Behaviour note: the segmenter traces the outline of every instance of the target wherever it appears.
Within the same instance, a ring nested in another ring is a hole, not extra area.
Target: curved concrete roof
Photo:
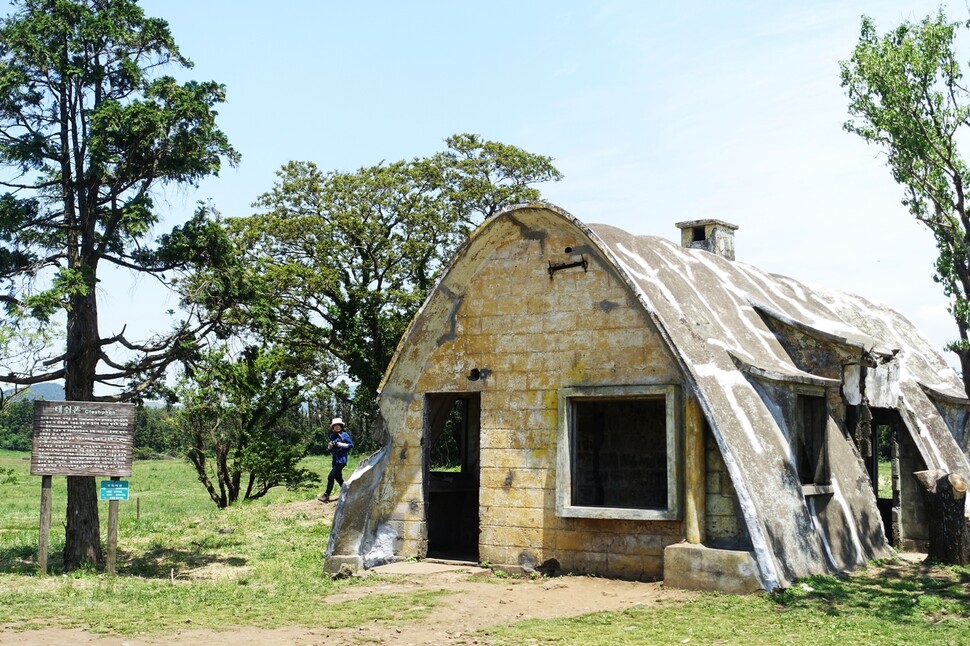
[[[929,467],[968,474],[967,461],[926,391],[967,404],[961,380],[920,332],[907,319],[890,308],[849,293],[819,288],[700,250],[688,249],[661,237],[633,235],[609,225],[591,224],[587,229],[625,276],[669,343],[696,390],[739,495],[766,588],[787,584],[796,577],[826,569],[836,569],[826,537],[817,530],[816,511],[802,494],[800,482],[778,459],[789,454],[790,446],[775,416],[747,376],[796,383],[837,386],[839,381],[804,372],[796,364],[765,320],[775,320],[813,337],[842,347],[848,363],[892,358],[899,368],[899,404]],[[870,542],[851,533],[876,525],[874,505],[860,505],[850,492],[860,486],[858,474],[833,473],[834,499],[842,508],[849,540],[858,552],[849,559],[861,565],[871,557]]]

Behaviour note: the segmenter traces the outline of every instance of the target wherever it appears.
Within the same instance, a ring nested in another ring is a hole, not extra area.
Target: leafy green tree
[[[0,449],[18,451],[30,451],[32,446],[33,414],[34,405],[33,400],[19,398],[6,404],[0,412]]]
[[[135,458],[149,459],[160,456],[172,456],[184,454],[184,447],[179,441],[179,435],[176,431],[175,416],[175,410],[173,406],[160,407],[144,405],[138,407],[136,415],[135,432],[133,440],[133,452]]]
[[[261,277],[262,312],[272,313],[256,320],[271,320],[273,330],[282,330],[291,347],[318,349],[325,372],[314,377],[319,383],[334,384],[342,367],[358,385],[355,393],[358,414],[372,402],[381,378],[404,331],[438,277],[444,265],[476,224],[508,205],[541,199],[533,184],[561,179],[550,158],[467,134],[448,137],[446,150],[430,157],[375,165],[352,172],[323,171],[310,162],[290,162],[279,171],[276,185],[256,201],[262,213],[230,222],[231,233],[245,256],[245,264]]]
[[[8,192],[0,196],[0,278],[8,287],[0,297],[9,317],[30,316],[42,325],[62,320],[66,323],[64,351],[47,359],[45,373],[4,373],[0,382],[21,385],[63,378],[68,400],[134,399],[164,374],[171,362],[188,358],[196,351],[194,340],[214,326],[188,317],[169,334],[135,342],[121,332],[101,334],[96,290],[106,265],[148,274],[163,281],[178,271],[205,264],[219,266],[224,230],[201,208],[188,224],[163,237],[158,248],[148,247],[149,234],[159,220],[152,193],[164,185],[192,184],[219,171],[223,159],[235,164],[239,156],[216,125],[216,105],[224,101],[224,88],[215,82],[180,82],[157,72],[166,65],[190,67],[192,63],[180,53],[164,20],[146,17],[134,0],[15,0],[14,9],[0,24],[0,183]],[[70,571],[87,562],[99,567],[102,561],[94,477],[69,477],[64,565]],[[117,386],[118,395],[94,397],[95,383]]]
[[[49,355],[48,348],[56,343],[57,330],[13,307],[6,304],[0,317],[0,374],[32,376],[47,371],[43,362]],[[0,411],[4,410],[7,405],[21,400],[29,386],[24,383],[16,383],[9,387],[0,389]],[[0,282],[5,281],[5,275],[0,268]],[[0,256],[4,250],[3,243],[0,239]]]
[[[845,129],[882,148],[894,179],[905,189],[904,203],[914,217],[928,227],[935,237],[938,253],[935,265],[935,278],[950,299],[949,309],[957,325],[959,338],[947,346],[959,356],[965,389],[970,397],[970,224],[970,209],[967,202],[970,174],[959,148],[960,141],[970,135],[970,100],[955,49],[956,35],[967,25],[949,21],[941,11],[914,24],[906,22],[884,35],[879,35],[871,18],[863,17],[861,36],[851,58],[841,63],[842,85],[848,94],[850,114],[856,119],[846,122]]]
[[[319,481],[316,474],[299,466],[312,440],[312,432],[293,411],[304,401],[304,382],[291,368],[290,358],[277,348],[249,346],[235,359],[225,347],[208,352],[178,388],[181,405],[175,418],[188,446],[188,458],[214,503],[221,509],[241,500],[259,499],[273,487],[284,486],[290,489],[308,488]]]

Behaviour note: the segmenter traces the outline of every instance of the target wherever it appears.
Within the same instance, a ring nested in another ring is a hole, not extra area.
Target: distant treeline
[[[283,416],[277,423],[281,432],[304,434],[310,438],[309,454],[321,454],[325,452],[330,418],[340,416],[347,422],[348,430],[354,435],[355,453],[369,453],[379,448],[364,417],[356,415],[349,407],[330,400],[319,400],[305,404]],[[135,459],[146,459],[166,457],[181,457],[186,454],[187,438],[179,427],[177,406],[138,406],[133,449]],[[33,413],[34,401],[25,399],[6,403],[0,411],[0,450],[30,451],[32,446]]]
[[[179,455],[182,451],[180,437],[175,424],[173,408],[142,406],[137,411],[134,444],[134,457],[143,458]],[[0,449],[19,451],[30,451],[32,446],[34,400],[25,399],[6,403],[0,413]]]

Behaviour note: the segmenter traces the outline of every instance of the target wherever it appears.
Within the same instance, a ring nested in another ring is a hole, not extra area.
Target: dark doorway
[[[480,395],[476,393],[437,393],[425,395],[425,436],[424,449],[425,501],[429,557],[478,562],[479,522],[480,442]]]
[[[921,494],[911,473],[926,468],[924,463],[906,425],[897,410],[885,408],[872,408],[870,451],[867,456],[867,466],[887,539],[897,549],[919,549],[922,545],[926,531]]]

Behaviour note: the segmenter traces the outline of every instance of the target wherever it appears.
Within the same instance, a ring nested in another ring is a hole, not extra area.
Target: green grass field
[[[292,625],[340,628],[383,622],[414,622],[427,615],[445,592],[429,587],[428,591],[366,596],[346,608],[326,601],[328,596],[362,582],[358,579],[336,581],[322,575],[322,560],[331,527],[313,512],[315,491],[289,492],[278,488],[262,499],[218,511],[184,460],[135,461],[130,501],[120,503],[118,577],[88,570],[64,575],[61,558],[66,480],[55,476],[49,576],[39,577],[34,566],[39,526],[40,478],[29,475],[29,455],[0,451],[0,623],[6,631],[55,625],[117,635],[160,635],[200,628],[226,630],[239,626],[274,627]],[[845,578],[814,577],[780,594],[737,597],[705,593],[689,601],[553,620],[520,622],[483,630],[478,643],[513,644],[637,644],[644,643],[735,644],[970,644],[970,568],[926,568],[902,564]],[[328,457],[307,460],[310,469],[325,476]],[[102,503],[102,535],[106,535],[107,503]],[[498,576],[482,580],[482,586],[503,582]]]
[[[355,625],[429,610],[434,595],[394,595],[356,603],[353,612],[308,613],[307,608],[323,605],[326,596],[354,582],[338,582],[322,575],[322,560],[331,527],[286,503],[305,501],[314,506],[316,491],[289,492],[278,488],[263,498],[218,511],[186,462],[178,460],[135,461],[130,479],[130,501],[119,502],[117,578],[90,571],[62,575],[63,523],[66,500],[66,478],[53,477],[52,491],[53,507],[49,576],[38,577],[34,563],[38,538],[41,478],[29,475],[29,455],[0,451],[0,591],[0,624],[30,625],[51,624],[127,634],[158,634],[190,626],[223,629],[238,625],[267,626],[306,624],[333,626]],[[308,467],[325,475],[328,457],[308,459]],[[102,537],[106,536],[107,502],[101,502]]]

